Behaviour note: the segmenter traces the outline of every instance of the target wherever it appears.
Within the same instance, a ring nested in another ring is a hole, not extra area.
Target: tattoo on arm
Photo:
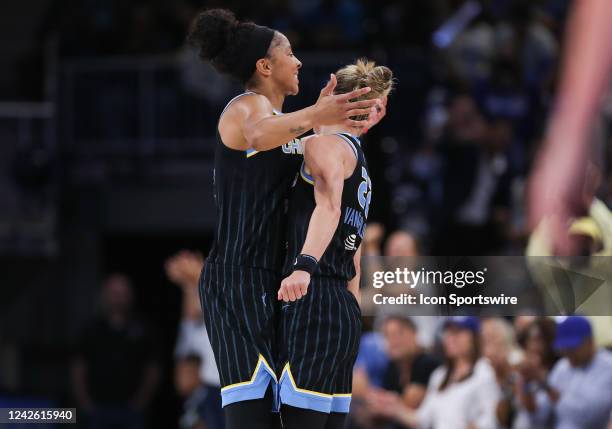
[[[299,126],[299,127],[294,128],[290,128],[290,133],[295,134],[299,134],[297,135],[304,133],[305,131],[304,127]]]

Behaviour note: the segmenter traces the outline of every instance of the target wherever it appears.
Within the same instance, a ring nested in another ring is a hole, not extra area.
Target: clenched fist
[[[278,292],[278,300],[282,300],[286,302],[290,301],[293,302],[301,298],[306,295],[311,276],[307,271],[296,270],[289,276],[282,281],[281,286]]]

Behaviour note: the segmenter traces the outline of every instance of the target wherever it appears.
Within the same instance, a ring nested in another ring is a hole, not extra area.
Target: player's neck
[[[258,94],[263,95],[269,100],[275,110],[282,113],[282,109],[284,102],[285,96],[284,92],[270,85],[266,85],[265,83],[250,87],[246,88],[247,90]]]
[[[346,133],[350,134],[354,136],[358,137],[362,134],[360,129],[353,127],[346,126],[340,125],[332,125],[328,126],[320,126],[320,134],[327,134]]]

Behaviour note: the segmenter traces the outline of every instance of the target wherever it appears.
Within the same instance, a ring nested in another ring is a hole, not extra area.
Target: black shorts
[[[361,314],[356,298],[347,288],[347,282],[325,277],[312,277],[306,296],[296,301],[282,304],[281,309],[280,353],[279,360],[283,366],[279,379],[280,393],[280,403],[327,413],[331,412],[348,413],[350,404],[352,387],[352,372],[358,349],[361,330]]]
[[[263,398],[270,383],[276,393],[277,383],[277,361],[278,351],[276,340],[280,302],[276,299],[281,280],[278,272],[255,268],[206,263],[200,279],[200,295],[204,318],[219,371],[221,384],[222,406],[241,401]]]

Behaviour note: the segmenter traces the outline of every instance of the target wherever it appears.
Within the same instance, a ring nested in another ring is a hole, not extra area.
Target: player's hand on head
[[[369,115],[371,108],[377,105],[377,99],[350,101],[363,95],[371,91],[371,87],[364,87],[345,94],[335,95],[323,95],[324,89],[315,106],[316,111],[315,120],[315,127],[323,125],[332,125],[342,123],[346,125],[363,128],[367,126],[368,120],[357,121],[349,119],[353,116]]]
[[[322,97],[334,95],[333,94],[333,92],[337,84],[337,80],[335,74],[332,73],[329,80],[324,87],[320,90],[319,101]]]
[[[335,74],[330,74],[330,78],[326,84],[321,90],[317,102],[318,105],[320,101],[324,97],[331,96],[337,84],[337,80]],[[320,134],[320,126],[315,126],[313,130],[315,134]]]
[[[301,298],[307,294],[308,287],[311,277],[309,273],[305,271],[297,270],[282,281],[280,289],[279,288],[277,299],[286,302],[293,302]]]

